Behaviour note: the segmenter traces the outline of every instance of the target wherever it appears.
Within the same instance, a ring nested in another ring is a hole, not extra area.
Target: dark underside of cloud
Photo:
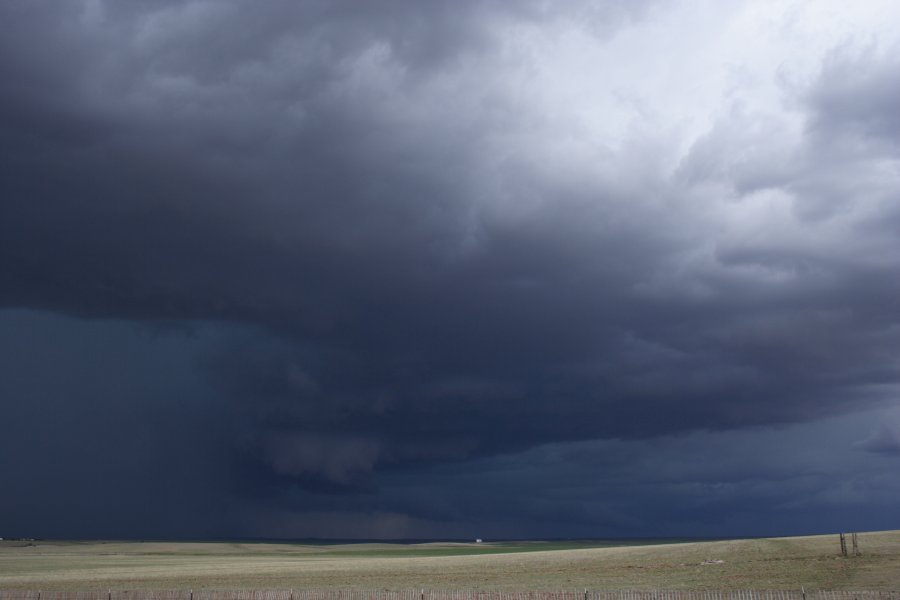
[[[174,508],[155,518],[174,535],[191,531],[191,518],[208,497],[231,498],[221,512],[266,505],[273,511],[259,530],[346,532],[354,526],[310,529],[303,511],[346,524],[362,512],[376,517],[373,532],[390,536],[400,514],[404,532],[459,531],[430,526],[503,512],[499,506],[440,507],[436,491],[417,503],[409,486],[462,463],[493,469],[493,461],[565,443],[647,444],[676,435],[806,423],[885,405],[896,397],[900,343],[900,206],[898,198],[900,63],[881,54],[832,53],[812,80],[791,96],[803,123],[794,137],[782,132],[776,118],[735,109],[718,118],[680,153],[645,130],[616,148],[604,147],[553,119],[519,84],[530,68],[510,49],[509,32],[581,27],[601,42],[657,8],[652,2],[575,3],[557,13],[539,3],[393,2],[375,9],[347,2],[104,3],[5,3],[0,12],[0,305],[20,337],[37,336],[30,354],[10,342],[7,357],[24,351],[23,370],[56,343],[70,353],[34,372],[48,374],[78,356],[84,335],[101,340],[71,385],[43,384],[43,400],[27,396],[37,374],[7,380],[3,408],[27,426],[48,418],[57,440],[32,460],[0,462],[15,477],[49,466],[67,447],[78,446],[67,472],[85,486],[104,481],[103,464],[136,495],[163,498]],[[585,523],[615,523],[618,532],[650,530],[623,517],[547,501]],[[112,506],[113,532],[129,535],[142,512]],[[861,445],[888,456],[898,445],[886,428]],[[189,483],[196,492],[189,506],[153,489]],[[138,478],[107,456],[120,447],[141,460]],[[131,342],[148,353],[117,363],[115,346]],[[158,333],[120,333],[131,321]],[[34,483],[36,494],[50,494],[50,478]],[[27,434],[14,432],[6,447],[27,442]],[[226,531],[212,518],[201,533]],[[79,427],[95,441],[79,446]],[[751,518],[730,525],[752,531]],[[604,463],[594,454],[580,463]]]

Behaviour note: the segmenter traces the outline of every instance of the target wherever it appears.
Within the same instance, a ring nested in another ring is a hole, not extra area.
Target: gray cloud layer
[[[394,2],[366,9],[356,3],[270,2],[262,8],[242,3],[8,3],[0,11],[0,154],[0,306],[51,311],[82,318],[214,323],[245,328],[205,352],[199,368],[219,395],[213,417],[234,440],[222,455],[239,488],[259,488],[279,498],[296,489],[365,494],[381,474],[585,439],[645,439],[698,430],[720,431],[799,422],[886,405],[896,398],[900,344],[900,225],[898,159],[900,64],[883,48],[836,47],[801,81],[781,82],[779,103],[756,106],[740,86],[695,133],[677,129],[677,98],[650,98],[649,108],[618,89],[604,90],[620,110],[596,129],[591,101],[546,85],[567,65],[548,59],[578,39],[597,54],[665,11],[654,3],[575,3],[562,10],[537,3]]]

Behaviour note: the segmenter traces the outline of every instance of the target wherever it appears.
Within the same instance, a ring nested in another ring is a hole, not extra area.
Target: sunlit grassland
[[[841,558],[837,535],[743,540],[622,545],[624,542],[541,542],[392,544],[298,544],[202,542],[32,542],[0,542],[0,589],[189,589],[217,588],[278,589],[313,587],[372,589],[436,588],[449,589],[471,588],[513,590],[538,589],[800,589],[900,589],[900,531],[860,533],[861,558]],[[725,562],[703,565],[708,558]]]

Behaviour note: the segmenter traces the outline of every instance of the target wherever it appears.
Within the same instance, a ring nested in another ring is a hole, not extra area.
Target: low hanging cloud
[[[381,474],[518,452],[549,444],[601,439],[643,440],[700,430],[725,431],[812,421],[896,402],[900,375],[895,358],[900,348],[900,220],[898,39],[867,11],[844,9],[847,24],[872,32],[874,43],[857,44],[848,31],[829,33],[827,11],[801,3],[775,15],[742,3],[712,6],[647,2],[577,2],[554,8],[539,2],[397,2],[370,9],[354,3],[274,2],[255,8],[239,2],[9,4],[0,9],[0,147],[5,165],[0,174],[0,307],[44,310],[80,318],[190,325],[216,338],[195,365],[218,397],[210,415],[232,441],[222,457],[243,491],[258,484],[282,499],[302,488],[346,495],[372,489]],[[709,34],[684,41],[686,24]],[[880,433],[862,446],[886,447]]]
[[[295,477],[311,474],[321,474],[327,481],[337,484],[347,484],[351,482],[354,475],[371,471],[378,461],[381,448],[377,441],[348,437],[295,432],[290,434],[279,433],[264,435],[265,443],[263,453],[274,471],[279,474]]]
[[[888,456],[900,456],[900,419],[897,414],[893,414],[878,424],[878,426],[865,438],[855,443],[854,447],[870,452],[882,454]]]
[[[869,451],[888,454],[900,454],[900,432],[897,427],[891,427],[883,425],[868,438],[859,443],[859,447]]]

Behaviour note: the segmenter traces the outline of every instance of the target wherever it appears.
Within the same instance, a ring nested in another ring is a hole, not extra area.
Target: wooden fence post
[[[848,553],[846,543],[845,533],[840,533],[840,544],[842,556],[847,557]]]
[[[858,537],[855,531],[851,536],[852,538],[853,556],[856,557],[860,556],[860,553],[858,543]]]

